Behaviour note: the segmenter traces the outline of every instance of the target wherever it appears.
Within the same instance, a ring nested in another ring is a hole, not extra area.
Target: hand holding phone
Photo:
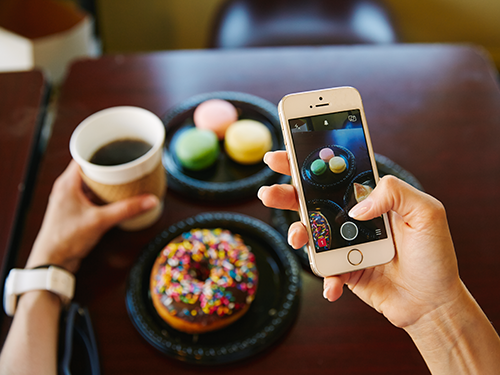
[[[334,189],[323,189],[321,199],[308,185],[307,158],[312,152],[314,160],[317,147],[336,145],[343,139],[358,140],[339,144],[352,152],[357,161],[367,154],[370,160],[371,169],[354,172],[372,174],[376,183],[378,178],[360,98],[349,88],[340,88],[331,96],[322,91],[299,94],[290,102],[286,96],[280,104],[280,115],[286,142],[288,158],[282,150],[266,154],[265,161],[275,172],[287,174],[291,172],[295,188],[289,185],[275,185],[260,189],[258,196],[266,206],[283,209],[299,209],[302,223],[292,223],[289,232],[289,243],[296,248],[307,243],[312,270],[320,276],[332,276],[324,278],[324,297],[331,301],[338,299],[346,285],[363,301],[385,316],[395,326],[405,329],[417,345],[432,373],[475,372],[480,367],[482,373],[494,373],[498,366],[498,358],[488,353],[498,352],[500,343],[498,335],[486,316],[460,279],[453,244],[447,222],[445,209],[439,201],[393,176],[386,176],[357,207],[365,207],[353,215],[357,220],[343,216],[351,208],[346,198],[333,221],[324,206],[311,202],[314,198],[338,202],[338,194],[329,194],[333,190],[350,197],[350,189],[339,184]],[[331,239],[342,227],[343,220],[352,220],[356,226],[374,220],[376,229],[382,220],[384,230],[374,237],[357,237],[344,243]],[[325,249],[315,228],[314,217],[319,217],[320,224],[324,223],[318,212],[327,219],[331,229],[330,244]],[[333,114],[345,117],[349,120],[340,127],[321,131],[321,123],[326,127],[331,126],[333,119],[321,117]],[[308,135],[313,141],[309,146],[292,131],[327,133],[319,137]],[[357,249],[362,255],[359,265],[348,255]],[[395,252],[392,242],[393,230],[399,256],[391,262]],[[361,125],[353,124],[354,119],[347,116],[360,113]],[[348,129],[363,129],[362,134],[346,134]],[[465,348],[452,357],[448,354],[458,346]],[[389,227],[386,213],[391,211],[392,231]],[[347,178],[349,185],[360,180]],[[344,134],[336,134],[336,129],[345,130]],[[359,136],[367,142],[364,148]],[[471,329],[470,320],[477,323]],[[352,144],[361,146],[353,149]],[[363,269],[379,264],[368,270]],[[337,174],[345,173],[347,168]]]
[[[351,218],[347,214],[351,208],[368,197],[378,181],[378,175],[360,95],[357,90],[351,87],[335,88],[298,93],[287,95],[279,102],[279,115],[288,156],[293,184],[297,192],[301,220],[308,233],[308,255],[313,272],[322,277],[345,273],[389,262],[394,257],[395,251],[388,220],[386,214],[368,221],[358,221]]]

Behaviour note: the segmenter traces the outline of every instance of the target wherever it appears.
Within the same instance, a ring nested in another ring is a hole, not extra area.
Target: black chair
[[[380,2],[373,0],[230,0],[223,4],[216,17],[212,34],[209,43],[212,48],[233,48],[267,46],[311,45],[356,44],[379,43],[392,43],[397,42],[397,34],[389,13]]]

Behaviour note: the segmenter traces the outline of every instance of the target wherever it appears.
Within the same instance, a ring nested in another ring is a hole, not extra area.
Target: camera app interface
[[[320,252],[387,238],[387,234],[382,217],[367,221],[358,221],[351,218],[347,214],[352,207],[366,198],[375,187],[375,181],[369,158],[367,146],[359,110],[345,111],[289,120],[290,127],[305,196],[316,252]]]

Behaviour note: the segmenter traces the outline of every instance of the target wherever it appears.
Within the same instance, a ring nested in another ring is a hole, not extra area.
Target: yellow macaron
[[[343,157],[338,156],[334,156],[334,157],[330,159],[329,164],[330,170],[334,173],[338,174],[341,173],[345,170],[347,166],[345,161]]]
[[[228,155],[235,161],[241,164],[254,164],[262,161],[264,154],[272,149],[272,140],[271,133],[268,127],[257,121],[248,119],[244,119],[235,122],[228,127],[225,136],[225,149]]]

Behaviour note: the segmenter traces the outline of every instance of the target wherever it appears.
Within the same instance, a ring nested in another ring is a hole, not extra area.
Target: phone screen
[[[347,214],[353,206],[367,197],[375,187],[375,180],[370,161],[360,110],[352,110],[292,119],[289,122],[300,174],[316,252],[321,252],[388,238],[383,218],[379,217],[368,221],[358,221],[351,218]]]

